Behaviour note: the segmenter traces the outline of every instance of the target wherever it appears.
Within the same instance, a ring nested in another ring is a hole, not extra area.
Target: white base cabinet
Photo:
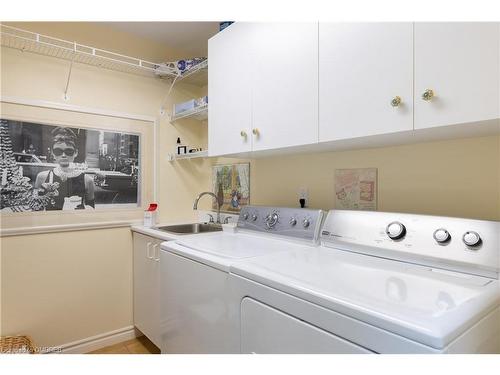
[[[133,275],[134,325],[157,346],[160,347],[160,303],[159,299],[160,295],[160,245],[163,240],[158,239],[135,232],[133,232]]]

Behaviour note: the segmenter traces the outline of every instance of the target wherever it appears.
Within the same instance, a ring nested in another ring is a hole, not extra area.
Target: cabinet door
[[[252,33],[254,51],[252,89],[252,124],[257,134],[252,134],[254,151],[318,143],[318,36],[317,23],[255,23],[253,27]]]
[[[156,345],[159,345],[159,260],[159,247],[160,241],[151,237],[137,233],[133,233],[134,251],[133,278],[134,286],[134,325]]]
[[[155,239],[155,240],[152,246],[152,255],[153,259],[149,259],[150,285],[150,293],[148,294],[151,298],[149,302],[150,309],[149,316],[151,321],[150,332],[150,340],[159,348],[161,344],[160,331],[160,248],[161,240]]]
[[[319,136],[320,142],[411,130],[413,129],[413,23],[319,23]],[[391,101],[400,97],[400,104]]]
[[[499,74],[499,58],[498,23],[415,23],[415,129],[478,121],[499,118],[499,90],[498,86]],[[422,96],[426,90],[433,90],[434,96],[425,101]]]
[[[251,53],[250,42],[252,25],[247,23],[239,22],[230,26],[210,39],[208,43],[208,59],[209,63],[208,78],[209,113],[208,130],[208,150],[210,156],[214,156],[251,151],[251,96],[250,57]]]

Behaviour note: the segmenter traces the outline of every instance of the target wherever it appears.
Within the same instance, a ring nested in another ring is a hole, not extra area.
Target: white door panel
[[[150,338],[153,343],[159,348],[161,344],[160,337],[160,265],[159,261],[160,253],[159,255],[161,240],[156,239],[152,246],[151,253],[153,259],[149,259],[150,287],[150,292],[148,293],[149,299],[149,310],[150,308],[149,316],[151,320],[151,331]]]
[[[252,74],[252,101],[253,111],[252,118],[253,128],[258,130],[258,135],[252,134],[253,140],[253,150],[262,150],[317,143],[318,137],[318,48],[317,23],[259,23],[254,25],[253,37],[255,50]]]
[[[351,138],[409,130],[413,130],[413,23],[319,23],[319,141],[326,141]],[[402,99],[398,107],[391,106],[391,101],[397,96]]]
[[[160,294],[159,248],[161,240],[134,232],[133,237],[133,297],[134,325],[157,346],[160,346],[159,326],[160,306],[159,298]]]
[[[212,156],[251,151],[251,77],[250,73],[251,65],[250,61],[251,55],[252,24],[241,22],[233,24],[223,31],[210,39],[208,43],[208,58],[209,62],[208,79],[209,112],[208,117],[208,147],[209,155]]]
[[[419,129],[454,124],[493,119],[499,117],[499,40],[498,23],[415,23],[415,129]],[[428,89],[433,90],[435,96],[429,101],[422,100],[422,94]]]
[[[152,255],[154,242],[153,238],[140,234],[134,232],[133,237],[134,264],[133,262],[134,298],[134,325],[149,338],[152,339],[154,328],[151,312],[151,303],[153,296],[153,290],[152,288],[154,276],[151,271],[152,261],[147,257]]]

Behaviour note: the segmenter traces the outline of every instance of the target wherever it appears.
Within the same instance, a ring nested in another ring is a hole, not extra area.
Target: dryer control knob
[[[297,223],[297,219],[295,217],[291,217],[289,221],[289,223],[291,226],[295,226]]]
[[[302,222],[302,224],[304,228],[308,228],[310,224],[310,220],[307,218],[305,218]]]
[[[438,229],[433,233],[433,237],[435,240],[437,242],[441,244],[448,242],[451,238],[451,236],[449,232],[445,229],[442,228]]]
[[[243,219],[246,220],[248,219],[249,215],[246,211],[243,215]]]
[[[405,226],[401,223],[396,221],[389,224],[386,228],[386,233],[388,237],[394,240],[397,240],[403,238],[406,234],[406,230]]]
[[[253,221],[256,221],[257,219],[257,215],[255,214],[254,213],[251,217]]]
[[[480,236],[477,232],[471,231],[467,231],[463,236],[463,240],[464,244],[470,247],[474,247],[480,245],[482,241]]]
[[[275,212],[272,214],[268,214],[266,217],[265,221],[268,228],[270,228],[274,227],[277,223],[279,219],[279,215]]]

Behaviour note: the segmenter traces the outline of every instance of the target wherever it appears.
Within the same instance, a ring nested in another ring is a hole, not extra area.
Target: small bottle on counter
[[[146,227],[151,227],[155,226],[156,222],[156,215],[158,204],[156,203],[150,203],[150,204],[147,210],[145,210],[144,215],[144,220],[143,225]]]

